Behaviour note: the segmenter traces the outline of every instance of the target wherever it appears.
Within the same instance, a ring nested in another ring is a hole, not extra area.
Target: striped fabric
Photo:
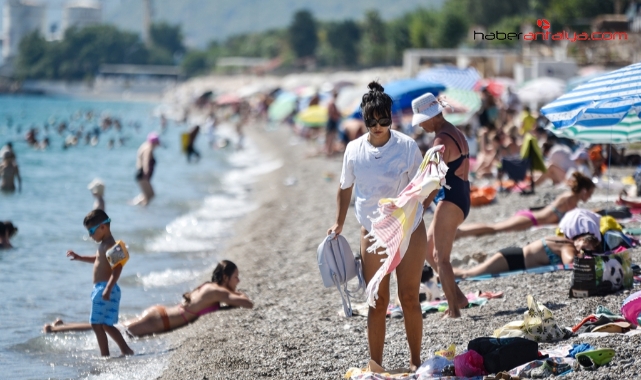
[[[428,150],[416,174],[412,180],[401,192],[397,198],[384,198],[379,200],[378,215],[372,222],[371,232],[366,236],[374,243],[366,250],[372,254],[380,253],[388,256],[370,281],[366,289],[367,301],[370,306],[375,307],[380,283],[385,276],[395,270],[403,258],[408,248],[418,207],[433,191],[441,188],[445,183],[445,176],[448,169],[442,158],[442,154],[446,148],[442,145],[438,145]],[[385,249],[379,252],[380,247]]]
[[[464,69],[460,69],[454,66],[442,66],[424,70],[418,73],[417,79],[432,82],[441,83],[449,89],[450,88],[466,90],[473,90],[476,84],[481,78],[478,72],[475,68],[471,67]]]
[[[591,127],[574,126],[561,129],[554,129],[553,125],[549,123],[548,127],[553,133],[560,137],[566,137],[578,141],[595,144],[600,143],[611,143],[616,144],[637,142],[641,141],[641,120],[636,114],[632,113],[626,116],[621,122],[613,126]]]
[[[579,86],[542,108],[541,112],[549,119],[556,129],[578,126],[592,128],[618,125],[630,112],[638,114],[641,109],[641,63],[637,63],[597,77]]]

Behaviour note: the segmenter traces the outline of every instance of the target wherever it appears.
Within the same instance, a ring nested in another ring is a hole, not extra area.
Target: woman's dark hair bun
[[[376,81],[373,81],[368,84],[368,88],[372,91],[384,92],[384,88]]]

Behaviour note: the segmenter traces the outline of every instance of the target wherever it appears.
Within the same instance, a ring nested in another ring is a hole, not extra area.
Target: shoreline
[[[252,187],[252,193],[259,202],[259,208],[239,220],[234,227],[236,232],[219,257],[234,261],[239,266],[241,282],[238,288],[247,293],[255,303],[254,310],[235,309],[206,315],[190,325],[171,333],[169,340],[173,349],[160,379],[251,379],[267,377],[282,379],[340,379],[350,367],[365,367],[369,358],[366,334],[366,317],[340,317],[341,301],[335,289],[323,287],[316,262],[316,249],[335,217],[335,197],[343,157],[306,157],[311,145],[303,141],[290,146],[290,131],[284,128],[269,132],[255,125],[247,129],[248,134],[261,148],[284,162],[282,167],[261,177]],[[635,288],[604,297],[569,299],[568,295],[571,272],[555,272],[543,274],[525,274],[479,282],[463,281],[460,286],[464,293],[480,291],[505,292],[504,298],[489,300],[485,306],[465,309],[461,320],[441,321],[441,313],[431,313],[424,318],[421,357],[423,361],[436,351],[455,343],[458,354],[467,348],[467,343],[474,338],[492,335],[493,331],[512,321],[521,319],[527,309],[526,298],[529,293],[550,308],[560,326],[572,326],[595,311],[597,305],[604,305],[617,313],[622,302]],[[603,379],[611,372],[622,378],[634,378],[636,365],[617,365],[624,360],[641,360],[641,351],[637,338],[615,334],[605,338],[574,338],[554,343],[540,343],[539,350],[565,344],[588,342],[594,346],[615,348],[617,355],[611,365],[593,372],[583,371],[569,374],[568,379]],[[546,228],[500,235],[461,239],[455,243],[453,257],[459,260],[480,251],[491,254],[503,247],[552,235],[554,230]],[[466,222],[499,220],[519,209],[542,203],[546,194],[556,194],[561,190],[548,187],[538,187],[536,196],[522,197],[517,194],[500,195],[494,205],[473,209]],[[383,366],[388,369],[406,367],[409,356],[403,319],[388,319],[386,325],[386,341]],[[357,249],[359,225],[350,209],[343,232],[353,250]],[[609,203],[591,202],[581,207],[591,208],[614,205]],[[634,262],[641,260],[639,249],[630,251]],[[297,178],[293,186],[285,186],[284,178]],[[426,226],[431,222],[431,213],[425,215]],[[606,194],[606,189],[599,189],[597,194]],[[640,223],[627,223],[626,226],[636,226]]]

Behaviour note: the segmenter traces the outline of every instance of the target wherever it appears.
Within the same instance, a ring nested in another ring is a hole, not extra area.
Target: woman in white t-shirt
[[[371,219],[375,217],[379,199],[397,197],[415,175],[422,161],[421,153],[415,141],[408,136],[390,129],[392,100],[384,91],[383,87],[375,81],[368,85],[370,91],[363,96],[361,107],[368,133],[349,143],[346,148],[337,199],[337,222],[327,231],[338,234],[342,232],[353,189],[356,197],[355,206],[356,217],[361,225],[361,240],[360,249],[365,280],[368,283],[380,267],[386,255],[370,254],[366,250],[372,243],[365,237],[371,229],[372,224]],[[401,262],[396,269],[398,281],[398,295],[401,303],[410,351],[410,368],[414,370],[421,364],[420,355],[423,322],[418,293],[427,244],[426,230],[422,219],[423,209],[421,204],[416,214],[409,246]],[[371,360],[382,366],[386,316],[389,299],[389,274],[381,282],[375,308],[370,307],[368,315],[368,341]]]

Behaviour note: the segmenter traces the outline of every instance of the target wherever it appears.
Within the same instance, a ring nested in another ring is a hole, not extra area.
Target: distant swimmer
[[[103,198],[104,196],[105,186],[101,179],[95,178],[88,186],[88,188],[94,197],[95,199],[93,207],[94,210],[101,210],[105,211],[105,203]]]
[[[201,126],[197,125],[189,130],[188,135],[189,135],[186,149],[186,153],[188,162],[191,162],[191,157],[196,155],[196,160],[199,161],[201,157],[199,152],[195,150],[194,146],[196,138],[197,138],[200,131],[200,127]]]
[[[10,238],[11,238],[18,232],[18,228],[14,226],[12,222],[8,221],[3,221],[5,222],[0,222],[0,249],[6,249],[13,248],[10,242]]]
[[[153,188],[150,182],[152,176],[155,168],[156,161],[153,154],[155,148],[161,144],[157,133],[151,132],[148,136],[146,141],[140,146],[137,153],[136,166],[136,179],[141,189],[141,193],[133,201],[133,205],[139,205],[146,206],[155,195]]]
[[[15,160],[15,155],[10,151],[5,151],[2,156],[2,160],[0,163],[0,190],[4,192],[15,192],[16,188],[15,183],[16,179],[18,183],[18,191],[21,191],[21,179],[18,166]]]
[[[221,303],[230,307],[253,308],[253,303],[247,295],[237,290],[237,286],[240,281],[237,266],[231,261],[223,260],[213,271],[211,282],[205,282],[190,292],[183,295],[183,300],[180,304],[172,306],[156,305],[145,310],[140,317],[123,323],[125,332],[134,337],[139,337],[171,331],[177,329],[195,321],[201,316],[221,310]],[[52,333],[74,331],[90,331],[92,326],[88,323],[65,323],[59,319],[53,323],[45,325],[43,329],[44,333]]]

